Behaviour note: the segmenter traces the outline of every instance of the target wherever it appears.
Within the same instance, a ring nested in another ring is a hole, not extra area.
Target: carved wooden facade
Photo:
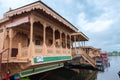
[[[0,20],[0,51],[2,51],[5,49],[9,48],[9,53],[8,55],[6,51],[3,55],[2,53],[2,64],[5,64],[2,66],[6,66],[7,62],[9,65],[9,70],[11,71],[11,75],[15,74],[16,73],[20,73],[20,74],[22,77],[49,70],[58,68],[63,66],[63,62],[67,61],[72,59],[72,56],[71,47],[74,41],[87,41],[88,39],[88,37],[81,32],[78,32],[78,29],[76,28],[70,23],[65,19],[58,14],[46,5],[40,1],[33,3],[19,8],[14,10],[8,11],[8,12],[4,14],[4,18]],[[33,69],[34,71],[32,72],[28,72],[32,70]],[[17,66],[14,68],[13,70],[13,66]],[[46,70],[43,69],[46,68]]]

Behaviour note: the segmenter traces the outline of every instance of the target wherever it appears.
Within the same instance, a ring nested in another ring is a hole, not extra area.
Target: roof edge
[[[9,17],[13,16],[17,14],[21,14],[23,12],[27,12],[25,11],[29,12],[29,10],[24,11],[26,10],[21,10],[21,12],[17,11],[23,8],[28,9],[30,5],[32,9],[31,10],[35,8],[39,9],[37,8],[42,9],[43,6],[45,8],[43,9],[44,11],[47,10],[46,13],[54,15],[52,14],[56,15],[52,17],[57,18],[57,16],[59,20],[57,20],[63,23],[66,25],[67,24],[69,24],[66,26],[68,26],[72,29],[77,32],[78,30],[78,28],[77,28],[67,20],[64,18],[51,8],[41,1],[37,1],[32,3],[31,3],[27,5],[14,9],[5,13],[4,16],[5,17]],[[37,5],[37,3],[41,5],[42,5],[42,7],[38,6],[34,6],[36,3]],[[52,10],[53,13],[51,13]],[[64,20],[64,21],[63,22],[63,20]],[[65,24],[65,23],[66,23],[66,24]]]

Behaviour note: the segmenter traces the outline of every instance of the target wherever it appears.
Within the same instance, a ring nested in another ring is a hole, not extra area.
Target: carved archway
[[[66,48],[66,37],[65,33],[62,33],[62,48]]]
[[[55,47],[59,48],[61,45],[60,32],[57,30],[55,30]]]
[[[70,49],[70,37],[71,36],[67,35],[67,48]]]
[[[43,45],[43,38],[44,32],[43,25],[38,21],[39,22],[34,22],[33,27],[34,40],[35,45],[41,45],[39,46]]]
[[[52,47],[53,41],[53,29],[49,26],[47,26],[45,31],[46,33],[46,40],[45,41],[46,45],[50,47],[51,45]]]

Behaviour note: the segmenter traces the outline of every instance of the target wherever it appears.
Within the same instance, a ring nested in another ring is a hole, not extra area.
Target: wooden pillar
[[[43,28],[44,33],[43,31],[44,34],[43,35],[43,55],[46,55],[46,23],[44,21]]]
[[[55,28],[53,28],[53,45],[55,48]]]
[[[9,59],[11,57],[12,53],[12,45],[13,33],[12,29],[10,29],[9,32],[10,43],[9,46]]]
[[[21,43],[18,43],[18,52],[17,59],[20,59],[21,58],[22,50]]]
[[[33,41],[33,19],[31,15],[30,20],[30,43],[34,42]]]
[[[72,48],[72,44],[71,35],[70,36],[70,50]]]
[[[32,57],[33,57],[34,52],[34,48],[33,37],[33,24],[34,22],[32,14],[30,17],[30,43],[29,47],[30,45],[29,50],[30,51],[29,54],[30,52],[29,56]]]
[[[66,50],[67,48],[67,33],[65,36],[66,40],[65,38],[66,42]]]
[[[77,54],[76,43],[76,36],[74,36],[75,47],[75,51]]]
[[[60,30],[60,45],[61,43],[60,48],[62,48],[62,32]]]
[[[43,43],[45,47],[46,45],[46,23],[43,24],[44,28],[44,32],[43,37]]]
[[[72,45],[71,34],[70,36],[70,53],[72,57]]]

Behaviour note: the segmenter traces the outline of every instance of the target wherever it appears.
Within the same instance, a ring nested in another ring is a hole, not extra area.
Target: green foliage
[[[113,52],[108,52],[109,55],[120,56],[120,52],[118,51],[111,51]]]
[[[19,80],[30,80],[30,78],[28,77],[24,77],[26,78],[22,78]]]

